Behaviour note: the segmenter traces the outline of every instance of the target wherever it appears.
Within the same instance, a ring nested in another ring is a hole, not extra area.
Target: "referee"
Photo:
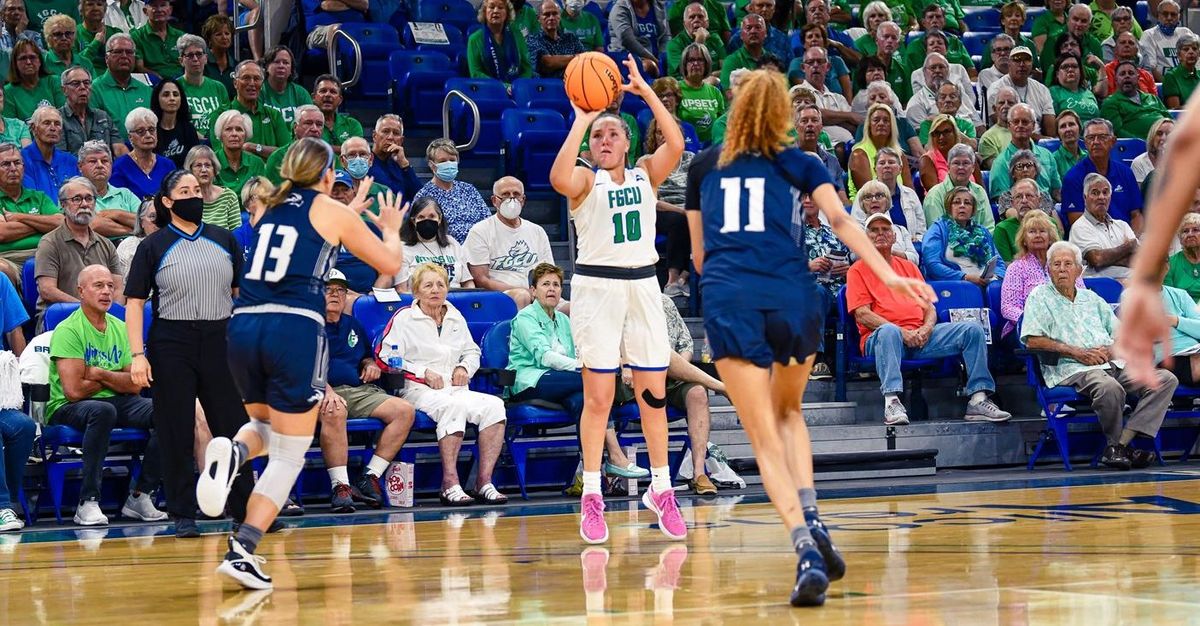
[[[168,511],[175,520],[177,537],[198,537],[193,461],[195,406],[199,398],[214,436],[233,437],[248,419],[233,381],[226,356],[226,328],[241,273],[242,250],[230,232],[219,227],[202,224],[203,200],[198,179],[183,169],[168,174],[154,198],[158,230],[139,244],[130,266],[124,294],[128,297],[126,320],[133,360],[131,371],[133,380],[145,385],[153,382],[154,422],[163,456],[163,472]],[[228,511],[237,522],[244,519],[246,502],[253,487],[249,472],[242,472],[234,483]],[[148,344],[143,347],[144,301],[153,297],[153,317]]]

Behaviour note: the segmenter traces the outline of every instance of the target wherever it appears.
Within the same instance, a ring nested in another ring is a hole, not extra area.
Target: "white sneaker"
[[[87,500],[79,504],[73,519],[74,523],[81,526],[107,526],[109,522],[108,518],[102,513],[97,500]]]
[[[204,463],[196,488],[197,503],[202,512],[209,517],[219,517],[223,515],[231,484],[238,474],[238,470],[241,464],[239,449],[228,437],[215,437],[209,443],[206,449]]]
[[[905,407],[898,399],[894,399],[886,404],[884,410],[884,421],[885,425],[893,426],[898,425],[905,425],[909,424],[909,419]]]
[[[121,510],[121,515],[126,518],[144,521],[160,521],[168,519],[168,514],[156,508],[149,494],[143,493],[136,496],[132,494],[129,495]]]
[[[4,532],[20,530],[24,527],[23,521],[16,515],[15,511],[10,508],[0,509],[0,532]]]
[[[229,550],[225,556],[223,561],[217,568],[217,573],[233,580],[245,588],[260,590],[273,588],[272,578],[260,568],[265,562],[265,558],[253,554],[246,550],[238,540],[231,536],[228,539]]]

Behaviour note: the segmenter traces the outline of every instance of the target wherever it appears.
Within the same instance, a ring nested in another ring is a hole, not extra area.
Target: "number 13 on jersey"
[[[724,220],[720,229],[720,233],[741,232],[763,232],[765,228],[764,218],[765,178],[756,178],[727,177],[721,179],[720,185],[724,195]],[[743,228],[742,217],[743,198],[747,199],[747,219]]]

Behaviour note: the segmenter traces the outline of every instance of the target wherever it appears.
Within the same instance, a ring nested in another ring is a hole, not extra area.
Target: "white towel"
[[[24,402],[24,397],[22,392],[17,359],[16,355],[9,351],[0,351],[0,409],[20,409]]]

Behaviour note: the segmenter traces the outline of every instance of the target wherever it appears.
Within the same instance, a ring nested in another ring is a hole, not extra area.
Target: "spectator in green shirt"
[[[510,85],[515,78],[532,77],[533,73],[524,39],[517,34],[512,26],[512,5],[506,0],[485,0],[479,7],[478,20],[485,26],[470,35],[467,45],[467,58],[469,74],[472,78],[494,78]]]
[[[337,77],[330,74],[326,74],[318,77],[315,82],[313,95],[316,106],[320,109],[324,116],[324,133],[322,138],[333,147],[335,153],[340,153],[340,148],[343,142],[352,137],[363,137],[363,129],[361,123],[352,116],[338,113],[339,108],[343,101],[342,89],[341,84]]]
[[[51,17],[44,22],[44,34],[48,47],[44,55],[43,62],[49,75],[54,76],[60,75],[64,70],[74,65],[78,65],[88,70],[90,74],[95,75],[95,68],[92,62],[86,55],[82,53],[77,43],[78,29],[76,23],[69,15],[58,14]]]
[[[687,31],[688,13],[688,8],[695,4],[699,4],[704,8],[707,22],[704,27],[720,38],[722,42],[726,42],[730,39],[732,32],[725,6],[720,0],[679,0],[669,5],[667,15],[670,32],[678,34]]]
[[[1040,67],[1039,60],[1040,49],[1034,40],[1022,32],[1027,17],[1025,3],[1015,0],[1005,3],[1001,9],[1001,23],[1003,30],[1013,41],[1015,46],[1026,46],[1033,52],[1034,67]],[[982,55],[982,69],[992,66],[991,49],[993,40],[989,40]]]
[[[182,74],[182,68],[179,63],[176,48],[177,40],[185,33],[169,24],[172,10],[169,0],[148,0],[143,8],[149,20],[146,24],[130,31],[138,53],[138,70],[163,78],[174,78]]]
[[[1083,127],[1083,123],[1079,115],[1072,110],[1068,109],[1059,113],[1056,118],[1057,136],[1060,141],[1060,146],[1053,154],[1057,174],[1060,178],[1064,178],[1069,170],[1088,155],[1087,151],[1080,147],[1080,134]]]
[[[276,46],[267,52],[261,61],[266,69],[266,81],[260,93],[260,99],[263,104],[279,111],[286,125],[291,126],[295,120],[295,111],[300,106],[314,103],[311,95],[300,85],[293,81],[295,64],[291,50],[286,46]]]
[[[12,51],[8,76],[8,84],[4,86],[5,100],[3,115],[27,121],[36,109],[43,106],[61,107],[65,101],[58,76],[48,76],[42,61],[41,52],[33,41],[22,39],[15,44]]]
[[[719,87],[719,81],[713,78],[711,70],[713,64],[707,47],[696,42],[685,48],[682,54],[684,69],[684,79],[680,82],[681,98],[678,109],[678,115],[681,120],[692,124],[696,131],[698,138],[705,146],[713,142],[713,128],[715,123],[726,111],[725,99]]]
[[[209,146],[197,145],[190,149],[184,161],[183,168],[192,173],[199,184],[203,205],[202,222],[232,231],[241,226],[241,201],[238,194],[231,189],[217,184],[216,174],[220,164],[216,155]]]
[[[237,64],[232,52],[233,30],[233,23],[229,17],[222,15],[212,15],[204,22],[200,33],[208,45],[209,51],[209,58],[205,70],[205,75],[219,82],[226,87],[230,98],[235,94],[233,74]]]
[[[1074,111],[1085,122],[1099,115],[1099,106],[1096,95],[1082,77],[1082,61],[1076,56],[1060,56],[1055,63],[1054,72],[1049,81],[1049,90],[1056,114],[1069,110]]]
[[[214,148],[220,167],[217,173],[217,182],[222,186],[227,187],[240,194],[243,185],[253,177],[263,175],[265,171],[265,164],[261,158],[245,150],[245,147],[254,136],[254,127],[249,115],[234,108],[219,113],[213,123]]]
[[[1162,83],[1162,89],[1165,105],[1170,109],[1180,109],[1190,96],[1200,82],[1196,67],[1200,56],[1200,38],[1193,34],[1187,34],[1180,37],[1176,50],[1178,54],[1179,64],[1164,73]]]
[[[115,27],[106,25],[104,19],[107,8],[107,0],[80,0],[79,5],[81,10],[77,31],[76,43],[77,51],[82,53],[96,68],[104,66],[104,44],[107,38],[121,31]]]
[[[63,224],[60,208],[44,193],[26,188],[23,183],[25,168],[21,153],[13,143],[0,143],[0,214],[5,218],[0,223],[0,267],[12,280],[14,284],[20,284],[20,270],[25,261],[33,257],[42,235],[50,232]]]
[[[683,12],[683,30],[669,42],[666,49],[667,75],[684,79],[687,69],[680,64],[685,49],[695,42],[706,46],[713,66],[720,67],[726,55],[725,45],[720,35],[709,30],[710,23],[705,5],[700,2],[692,2]]]
[[[1163,284],[1172,287],[1185,290],[1193,300],[1200,300],[1200,214],[1194,213],[1187,213],[1183,217],[1178,233],[1178,239],[1182,249],[1169,257],[1167,271]]]
[[[934,6],[940,9],[941,16],[938,20],[937,29],[944,31],[948,30],[960,33],[965,30],[963,22],[965,14],[962,8],[962,3],[955,0],[910,0],[910,5],[913,15],[921,18],[922,23],[932,15]],[[928,30],[933,27],[923,23],[924,29]]]
[[[605,44],[604,39],[604,31],[598,18],[594,14],[582,10],[586,0],[565,0],[563,7],[560,30],[574,34],[580,39],[586,49],[603,53]]]
[[[1062,33],[1066,31],[1067,14],[1066,10],[1070,0],[1047,0],[1046,5],[1047,10],[1038,16],[1033,22],[1031,36],[1035,43],[1039,55],[1044,54],[1047,43],[1052,42]]]
[[[25,121],[19,119],[7,117],[0,117],[0,142],[7,142],[17,144],[21,147],[25,147],[32,143],[32,139],[29,128]],[[4,92],[0,89],[0,111],[4,106]]]
[[[279,111],[264,105],[260,99],[264,78],[263,68],[256,62],[249,59],[238,64],[235,70],[234,81],[236,97],[229,103],[218,109],[209,117],[214,126],[215,121],[220,115],[229,110],[234,110],[248,115],[252,125],[251,133],[243,149],[254,154],[261,160],[269,157],[278,147],[290,141],[288,129]],[[218,145],[221,140],[218,132],[215,138],[210,137],[214,150],[221,155]]]
[[[205,76],[204,72],[208,57],[208,47],[204,40],[196,35],[186,34],[179,39],[178,45],[180,60],[185,71],[179,82],[191,112],[193,124],[201,138],[207,138],[211,128],[211,115],[216,111],[230,102],[229,93],[223,84],[216,80]]]
[[[861,11],[862,20],[867,32],[859,37],[854,42],[854,47],[865,57],[875,56],[877,52],[875,40],[878,26],[884,22],[892,21],[897,23],[903,20],[894,19],[892,8],[882,0],[871,0]]]
[[[94,104],[106,111],[115,122],[122,138],[127,138],[128,134],[122,122],[131,110],[141,107],[150,108],[152,91],[150,86],[132,77],[136,49],[131,36],[119,32],[106,41],[106,64],[108,71],[96,79],[93,84]]]
[[[907,67],[922,67],[926,53],[925,38],[924,32],[936,30],[940,32],[946,32],[949,23],[945,11],[941,5],[934,3],[925,7],[921,21],[923,33],[912,39],[905,48],[905,63]],[[958,64],[966,68],[973,80],[977,75],[974,64],[960,38],[956,37],[947,37],[947,51],[945,55],[949,62]],[[948,30],[959,30],[954,27]]]
[[[112,239],[120,239],[132,234],[136,223],[138,210],[141,203],[140,199],[128,189],[110,184],[113,162],[112,154],[108,145],[101,141],[87,141],[78,149],[77,156],[80,173],[92,183],[96,191],[95,208],[96,214],[91,226],[98,233]]]
[[[1169,111],[1157,97],[1140,91],[1138,87],[1139,74],[1137,66],[1132,61],[1121,61],[1116,70],[1116,79],[1118,91],[1105,99],[1100,109],[1100,117],[1111,121],[1119,137],[1144,139],[1155,121],[1170,117]]]
[[[761,16],[750,12],[742,21],[740,33],[743,43],[742,47],[729,54],[723,62],[721,71],[722,85],[730,86],[730,74],[736,69],[757,69],[759,62],[765,55],[764,43],[767,31],[766,20]]]
[[[886,79],[902,106],[906,105],[912,94],[911,77],[908,69],[899,50],[901,43],[901,32],[898,25],[889,21],[880,24],[876,30],[876,52],[874,57],[883,67],[886,73]],[[857,82],[854,86],[855,91],[867,88],[865,70],[856,73]],[[864,60],[860,67],[868,65]],[[918,66],[923,66],[923,62]]]
[[[1102,42],[1115,35],[1112,15],[1118,7],[1116,0],[1097,0],[1088,5],[1092,13],[1090,32],[1097,39]],[[1133,34],[1140,40],[1143,32],[1140,25],[1131,19],[1130,24]]]
[[[283,159],[293,142],[306,137],[321,138],[325,130],[325,117],[316,105],[300,105],[296,112],[296,117],[293,127],[294,140],[282,146],[272,154],[266,162],[265,169],[265,176],[275,185],[281,184],[283,179],[280,174]]]

